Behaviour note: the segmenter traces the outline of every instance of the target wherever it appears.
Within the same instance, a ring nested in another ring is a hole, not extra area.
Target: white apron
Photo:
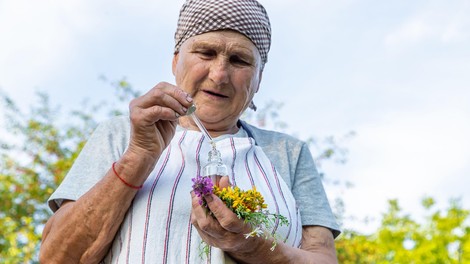
[[[200,132],[183,130],[176,133],[170,144],[162,154],[155,168],[137,194],[115,238],[112,246],[106,258],[104,263],[168,263],[172,264],[187,263],[229,263],[235,263],[231,258],[218,248],[211,247],[209,259],[200,256],[201,239],[197,231],[190,223],[192,179],[198,175],[207,162],[207,155],[211,148],[209,142]],[[221,152],[222,160],[228,167],[231,183],[246,191],[254,186],[264,196],[269,212],[284,215],[290,221],[288,226],[275,225],[273,230],[282,241],[293,247],[299,247],[301,238],[301,225],[299,212],[292,194],[290,190],[260,147],[256,146],[253,138],[229,137],[216,142],[217,149]]]

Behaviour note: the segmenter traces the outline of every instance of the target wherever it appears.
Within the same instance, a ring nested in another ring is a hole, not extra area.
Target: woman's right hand
[[[191,96],[181,89],[171,84],[164,82],[160,82],[145,94],[131,101],[129,106],[130,110],[131,131],[129,147],[127,151],[129,151],[138,156],[144,155],[153,158],[155,162],[166,147],[167,147],[175,133],[176,126],[178,117],[186,114],[187,109],[191,106],[192,100]]]

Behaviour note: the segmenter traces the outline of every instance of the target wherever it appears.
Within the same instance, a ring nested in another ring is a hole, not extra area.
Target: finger
[[[154,97],[146,95],[135,99],[131,101],[129,108],[131,114],[140,113],[143,112],[138,110],[150,110],[153,114],[150,116],[157,116],[162,115],[162,119],[167,119],[172,118],[174,119],[186,114],[187,108],[176,100],[175,99],[160,91],[158,92],[154,92],[159,94],[158,97]]]
[[[198,229],[200,233],[204,233],[207,237],[212,239],[215,238],[219,239],[223,238],[223,234],[228,231],[223,229],[215,218],[210,215],[208,209],[200,205],[199,200],[200,202],[200,197],[197,197],[193,192],[191,194],[192,200],[191,223]]]
[[[213,194],[204,197],[210,210],[222,228],[230,232],[237,233],[243,233],[247,231],[247,226],[242,219],[238,218],[235,213],[232,212],[220,198]]]
[[[166,107],[156,106],[152,106],[154,107],[144,109],[142,108],[135,108],[131,110],[130,114],[130,118],[133,124],[150,125],[154,125],[157,121],[162,120],[174,121],[178,118],[179,114],[172,109]]]
[[[230,178],[227,176],[221,176],[223,177],[217,176],[219,178],[218,180],[218,184],[219,188],[224,189],[222,188],[226,188],[233,185],[231,183],[230,181]]]
[[[152,106],[157,105],[163,106],[171,108],[177,112],[181,115],[185,114],[187,109],[192,103],[192,99],[186,92],[179,88],[171,84],[165,82],[161,82],[154,87],[150,90],[144,95],[133,100],[133,105],[143,108],[147,108]]]
[[[169,95],[177,100],[182,104],[187,107],[189,107],[193,102],[192,96],[180,88],[174,85],[172,85],[168,83],[163,82],[162,84],[164,84],[162,88],[162,90],[166,91]]]
[[[228,176],[222,176],[216,175],[213,177],[211,177],[213,181],[214,186],[216,186],[222,189],[227,187],[232,186],[232,185]]]
[[[144,96],[147,100],[143,102],[149,104],[154,104],[155,97],[157,99],[163,95],[167,95],[173,98],[183,104],[192,103],[187,100],[191,98],[185,91],[174,85],[166,82],[160,82],[146,93]]]
[[[191,221],[197,221],[206,220],[206,218],[212,218],[209,214],[209,210],[202,205],[202,201],[203,197],[199,197],[195,195],[194,191],[191,192],[192,202]]]
[[[201,229],[197,224],[193,224],[194,228],[198,231],[198,233],[202,240],[208,244],[208,245],[220,248],[220,247],[221,246],[216,244],[221,241],[222,237],[218,237],[218,238],[212,236],[206,232]]]
[[[155,125],[158,131],[160,131],[161,136],[165,147],[169,145],[174,134],[176,129],[177,124],[178,123],[174,121],[170,121],[168,122],[157,122]]]

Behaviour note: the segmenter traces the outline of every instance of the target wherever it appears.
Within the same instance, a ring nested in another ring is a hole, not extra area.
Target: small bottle
[[[208,155],[208,164],[205,165],[203,169],[203,176],[210,176],[212,181],[215,186],[218,186],[217,177],[215,176],[228,176],[228,171],[227,167],[222,161],[221,157],[221,153],[216,149],[215,144],[216,143],[211,142],[212,148],[209,152]]]

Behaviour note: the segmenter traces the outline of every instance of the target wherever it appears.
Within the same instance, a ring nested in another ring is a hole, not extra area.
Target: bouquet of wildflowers
[[[273,238],[273,242],[271,250],[274,250],[277,244],[277,237],[269,231],[273,227],[277,220],[279,221],[280,225],[288,225],[288,221],[287,218],[279,214],[273,214],[268,211],[262,195],[255,188],[245,191],[237,187],[229,187],[221,189],[217,186],[213,185],[211,178],[208,176],[198,176],[192,179],[194,192],[200,199],[198,204],[208,207],[203,197],[210,194],[215,194],[236,214],[239,219],[243,219],[245,223],[249,223],[252,228],[251,232],[245,234],[245,238],[257,236],[262,236],[266,239]],[[206,244],[202,250],[207,254],[208,252],[208,245]]]

